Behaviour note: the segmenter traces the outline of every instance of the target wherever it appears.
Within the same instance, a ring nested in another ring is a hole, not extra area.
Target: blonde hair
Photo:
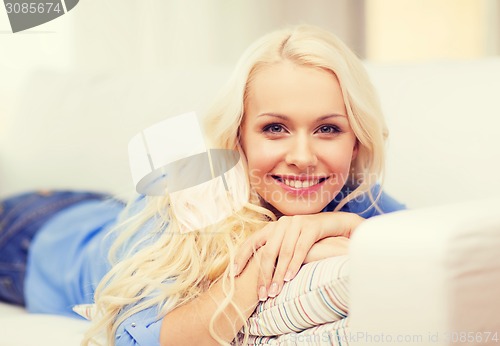
[[[275,215],[262,206],[258,196],[252,191],[248,197],[249,203],[224,221],[193,232],[183,233],[172,210],[170,197],[147,197],[146,207],[135,215],[122,221],[117,228],[118,236],[110,254],[119,254],[117,262],[101,282],[95,294],[98,314],[86,336],[83,344],[98,343],[100,334],[106,338],[105,344],[113,345],[116,328],[127,318],[138,311],[157,306],[159,319],[173,309],[194,299],[219,280],[223,280],[227,289],[227,298],[219,306],[218,313],[232,303],[234,281],[229,273],[237,248],[245,238],[271,220],[275,220]],[[292,28],[273,32],[263,37],[250,46],[241,58],[227,84],[204,119],[204,128],[211,148],[238,150],[243,159],[244,153],[239,142],[239,128],[244,116],[244,106],[248,86],[254,74],[263,66],[278,63],[285,60],[330,71],[336,75],[341,86],[350,124],[358,140],[358,156],[352,164],[349,183],[356,189],[339,203],[337,210],[350,200],[367,191],[373,201],[370,189],[382,176],[384,164],[384,144],[387,132],[377,97],[362,63],[340,40],[330,33],[313,26],[301,25]],[[214,192],[200,190],[180,205],[176,205],[176,213],[188,214],[195,218],[202,218],[209,211],[208,204],[216,207],[216,203],[203,201]],[[244,158],[227,179],[230,191],[250,191],[247,171]],[[127,245],[149,222],[152,230],[132,246]],[[210,326],[212,336],[222,344],[224,343]]]

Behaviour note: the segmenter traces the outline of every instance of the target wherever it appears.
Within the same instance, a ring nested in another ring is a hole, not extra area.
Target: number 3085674
[[[28,3],[30,2],[18,3],[10,3],[6,2],[5,5],[8,14],[14,13],[15,14],[34,14],[49,13],[54,12],[59,13],[63,11],[59,2],[54,4],[55,3],[42,3],[36,2]]]

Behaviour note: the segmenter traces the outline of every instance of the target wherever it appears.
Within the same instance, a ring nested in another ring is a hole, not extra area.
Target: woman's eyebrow
[[[316,120],[319,121],[321,121],[326,120],[332,118],[337,118],[342,117],[347,118],[347,115],[343,114],[331,113],[333,114],[328,114],[320,117]]]
[[[287,120],[289,119],[286,115],[275,113],[262,113],[257,116],[257,118],[264,116],[267,116],[279,118],[283,120]]]
[[[257,116],[257,118],[259,117],[266,116],[275,117],[284,120],[284,121],[289,120],[289,117],[285,115],[277,113],[262,113]],[[315,121],[323,121],[331,118],[335,118],[342,117],[346,118],[347,116],[343,114],[332,113],[320,117]]]

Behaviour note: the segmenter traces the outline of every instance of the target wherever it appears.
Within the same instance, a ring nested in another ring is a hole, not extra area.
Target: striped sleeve
[[[250,335],[259,336],[273,336],[299,332],[323,324],[339,321],[347,317],[348,311],[348,285],[349,265],[348,256],[339,256],[305,264],[293,280],[285,284],[279,295],[260,303],[248,321]]]
[[[324,324],[311,328],[305,330],[299,333],[289,333],[278,336],[250,336],[246,344],[254,346],[261,345],[285,346],[308,345],[315,346],[319,345],[338,346],[348,346],[351,341],[355,340],[348,328],[348,324],[349,318],[345,318],[337,321]],[[240,341],[244,341],[242,337]]]

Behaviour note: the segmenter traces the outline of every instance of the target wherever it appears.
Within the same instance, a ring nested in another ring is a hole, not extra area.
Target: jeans
[[[14,196],[0,202],[0,300],[11,303],[21,305],[25,303],[23,291],[28,253],[31,241],[41,227],[54,215],[68,207],[80,202],[90,200],[104,200],[112,197],[105,194],[82,191],[37,191]]]

